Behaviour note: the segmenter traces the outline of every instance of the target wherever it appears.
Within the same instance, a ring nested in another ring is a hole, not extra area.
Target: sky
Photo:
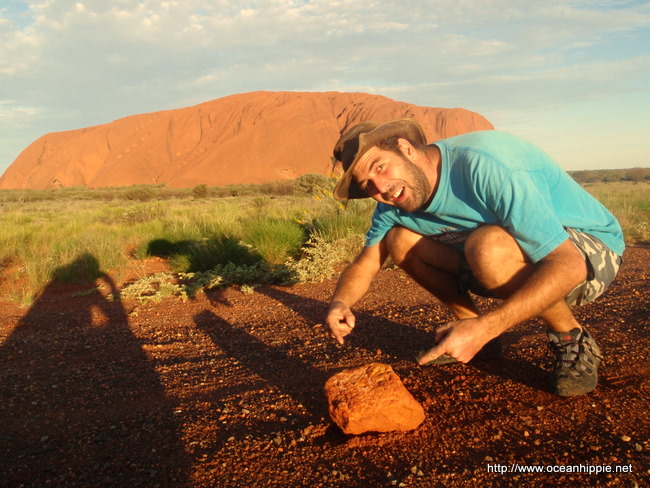
[[[468,109],[484,115],[496,128],[528,139],[550,153],[565,170],[650,167],[650,1],[602,0],[362,0],[42,0],[36,1],[0,0],[0,175],[29,144],[44,134],[102,124],[130,115],[186,107],[233,94],[255,91],[365,92],[424,106]]]

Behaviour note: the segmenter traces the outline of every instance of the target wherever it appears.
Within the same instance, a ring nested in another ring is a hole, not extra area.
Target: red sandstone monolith
[[[342,371],[331,377],[325,384],[325,390],[329,406],[329,412],[332,419],[346,434],[361,434],[367,432],[407,431],[417,428],[425,418],[424,410],[406,388],[391,366],[377,363],[367,365]]]
[[[429,142],[472,131],[493,129],[493,125],[481,115],[459,108],[449,109],[419,106],[392,100],[382,96],[359,93],[319,92],[252,92],[224,97],[194,106],[159,112],[135,115],[97,126],[43,135],[24,150],[0,178],[0,188],[39,189],[79,186],[96,187],[126,186],[138,184],[164,184],[169,187],[188,188],[202,184],[218,186],[291,180],[308,173],[316,173],[328,176],[332,173],[332,150],[339,137],[356,123],[371,120],[379,123],[402,117],[412,117],[421,124]]]

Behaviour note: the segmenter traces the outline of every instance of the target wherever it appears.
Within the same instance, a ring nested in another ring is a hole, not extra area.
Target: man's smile
[[[396,191],[393,195],[393,199],[395,200],[399,200],[399,199],[402,195],[404,191],[404,187],[400,187],[397,192]]]

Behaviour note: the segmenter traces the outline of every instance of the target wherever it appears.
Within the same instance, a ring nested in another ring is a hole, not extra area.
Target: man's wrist
[[[339,306],[348,307],[346,303],[342,300],[340,299],[332,299],[330,303],[329,308],[330,310]]]

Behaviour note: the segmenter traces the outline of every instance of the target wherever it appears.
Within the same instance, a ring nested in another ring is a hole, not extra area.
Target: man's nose
[[[384,194],[388,191],[390,186],[388,182],[384,179],[380,178],[374,178],[368,181],[368,192],[374,194]]]

